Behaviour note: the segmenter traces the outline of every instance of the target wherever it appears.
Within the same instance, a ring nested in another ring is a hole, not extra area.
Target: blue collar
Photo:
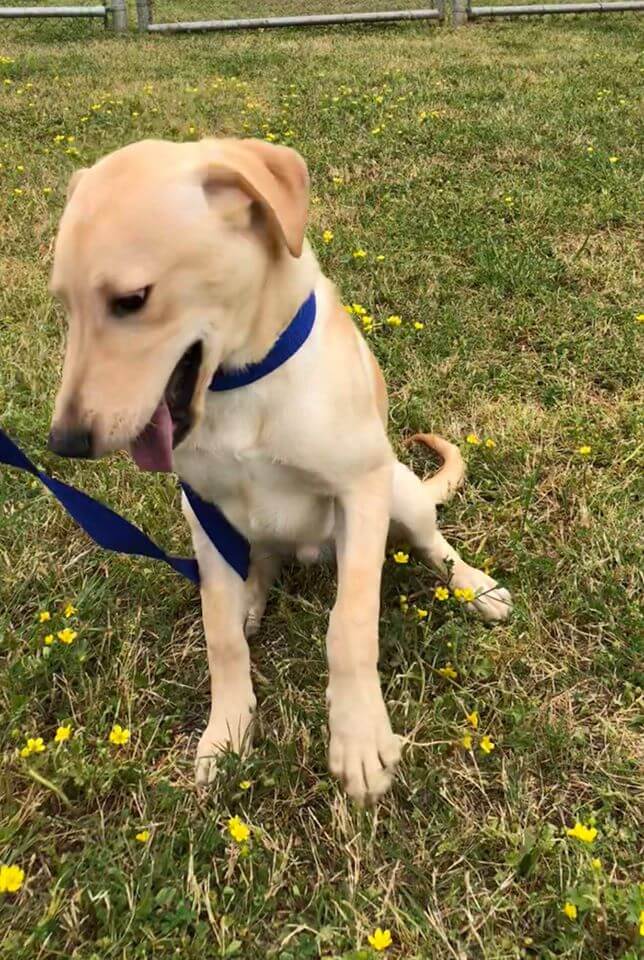
[[[267,355],[260,361],[232,371],[225,371],[220,368],[215,372],[209,388],[213,392],[228,391],[254,383],[273,372],[293,356],[307,340],[312,330],[316,315],[316,295],[312,293],[299,309],[291,322],[279,337]]]
[[[194,582],[199,583],[199,570],[195,560],[176,557],[168,554],[136,527],[106,506],[71,486],[52,478],[36,468],[17,445],[0,428],[0,463],[26,471],[41,481],[74,519],[98,545],[108,550],[126,554],[144,556],[167,563],[176,571]],[[271,373],[295,354],[307,339],[312,329],[316,313],[316,296],[312,293],[264,359],[260,362],[232,372],[217,371],[210,386],[213,391],[231,390],[254,382]],[[227,519],[217,506],[203,500],[187,484],[182,483],[183,489],[203,529],[218,552],[243,580],[247,580],[250,564],[250,543]]]

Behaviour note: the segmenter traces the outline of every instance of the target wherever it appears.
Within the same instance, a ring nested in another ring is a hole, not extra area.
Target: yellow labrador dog
[[[56,244],[52,288],[69,312],[69,332],[62,382],[55,408],[49,445],[62,456],[98,457],[128,447],[143,469],[174,469],[204,500],[214,503],[251,544],[251,572],[244,582],[209,540],[184,496],[183,507],[191,528],[201,576],[201,596],[211,682],[211,713],[197,749],[196,778],[201,785],[211,781],[220,751],[240,748],[248,741],[255,704],[246,636],[256,631],[281,557],[288,551],[310,561],[327,541],[335,541],[339,587],[327,630],[330,769],[359,803],[377,798],[388,788],[400,755],[400,740],[392,731],[378,676],[379,594],[387,536],[393,524],[454,587],[471,588],[475,596],[470,606],[490,622],[508,616],[511,596],[487,575],[464,562],[436,529],[436,507],[462,482],[463,464],[457,448],[435,436],[421,436],[445,461],[438,473],[424,483],[394,457],[386,432],[387,402],[384,380],[372,353],[341,305],[335,287],[323,274],[305,237],[309,181],[306,164],[294,150],[253,140],[209,139],[198,143],[142,142],[121,149],[73,177]],[[315,322],[306,343],[278,369],[243,389],[214,393],[208,389],[216,370],[237,370],[264,358],[313,290],[316,304]]]

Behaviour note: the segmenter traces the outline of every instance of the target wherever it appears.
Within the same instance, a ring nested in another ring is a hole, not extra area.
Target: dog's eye
[[[133,314],[141,310],[147,301],[150,293],[151,287],[147,286],[124,296],[114,297],[110,303],[110,309],[113,315],[120,318]]]

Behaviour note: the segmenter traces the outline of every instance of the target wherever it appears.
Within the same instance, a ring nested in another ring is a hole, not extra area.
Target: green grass
[[[261,635],[251,646],[261,729],[250,759],[227,758],[216,786],[205,795],[191,786],[193,754],[208,711],[208,682],[198,594],[169,571],[94,550],[44,492],[13,471],[0,473],[1,788],[0,862],[20,864],[27,876],[20,892],[0,896],[2,958],[345,958],[369,957],[367,935],[378,925],[392,930],[391,957],[409,960],[608,960],[640,957],[637,919],[642,908],[642,694],[637,485],[642,446],[640,402],[642,290],[637,95],[643,29],[634,16],[475,25],[458,33],[424,26],[117,41],[92,22],[0,26],[0,118],[0,399],[3,425],[42,465],[111,503],[177,553],[191,551],[173,480],[140,475],[124,456],[85,466],[57,461],[44,448],[63,350],[63,316],[47,295],[52,243],[70,171],[138,137],[273,134],[302,150],[314,180],[310,236],[347,302],[362,302],[378,321],[370,339],[391,387],[393,441],[416,429],[432,429],[463,444],[468,460],[467,486],[442,514],[442,527],[468,558],[490,566],[516,596],[516,613],[508,625],[489,631],[454,604],[433,602],[434,577],[419,563],[385,566],[380,669],[395,729],[409,738],[396,785],[375,812],[353,810],[325,771],[324,636],[335,583],[330,570],[291,568],[275,590]],[[69,599],[77,606],[75,643],[44,646],[43,637],[65,625],[61,610]],[[246,853],[226,835],[226,821],[237,814],[255,829]],[[599,829],[591,848],[564,834],[577,818]],[[472,754],[458,746],[473,708],[481,715]],[[25,760],[16,755],[28,736],[43,736],[48,749]],[[106,739],[114,722],[131,728],[131,743],[116,749]],[[431,612],[425,624],[400,610],[400,593]],[[59,722],[73,724],[73,739],[55,748],[51,739]],[[493,451],[463,442],[471,431],[496,441]],[[459,673],[454,682],[437,673],[449,660]],[[484,733],[497,745],[488,757],[477,746]],[[579,907],[576,921],[561,913],[566,900]],[[382,323],[394,312],[404,319],[399,329]],[[52,611],[52,622],[39,625],[39,610]],[[146,826],[149,844],[133,839]],[[415,452],[419,472],[430,465]]]

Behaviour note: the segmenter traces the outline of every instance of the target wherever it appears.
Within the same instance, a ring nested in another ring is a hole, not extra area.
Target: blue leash
[[[38,469],[12,440],[0,428],[0,463],[26,471],[40,480],[88,535],[100,546],[111,551],[148,558],[164,562],[193,583],[200,584],[198,564],[195,559],[175,557],[168,554],[139,529],[110,508],[68,484],[53,478]],[[289,359],[305,342],[312,329],[316,313],[315,297],[312,293],[263,360],[237,371],[228,372],[216,371],[210,386],[213,391],[231,390],[254,382],[271,373]],[[247,580],[250,561],[250,544],[215,505],[203,500],[188,484],[182,483],[182,488],[203,529],[217,550],[243,580]]]

